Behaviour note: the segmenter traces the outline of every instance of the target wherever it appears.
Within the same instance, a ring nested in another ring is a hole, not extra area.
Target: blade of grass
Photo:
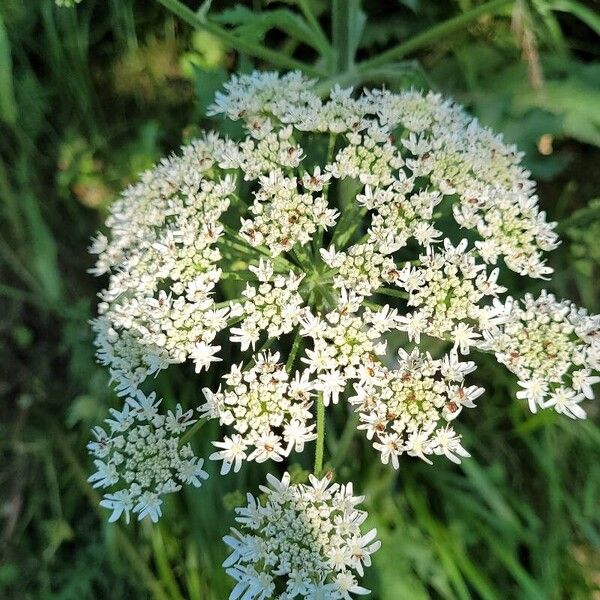
[[[17,117],[17,106],[14,93],[12,63],[11,51],[6,28],[0,12],[0,120],[10,125],[15,125]]]

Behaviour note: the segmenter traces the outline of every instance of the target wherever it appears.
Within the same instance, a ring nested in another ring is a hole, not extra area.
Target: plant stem
[[[149,530],[153,552],[157,568],[162,582],[172,600],[184,600],[170,563],[160,528],[158,524],[155,527],[149,526]]]
[[[275,51],[270,50],[264,46],[233,34],[207,19],[199,17],[195,12],[186,6],[179,0],[158,0],[162,5],[184,21],[196,28],[205,30],[221,40],[229,47],[268,62],[275,66],[298,70],[310,75],[319,76],[324,75],[321,71],[313,66],[297,60]]]
[[[383,287],[376,289],[376,294],[381,294],[393,297],[405,299],[409,299],[409,293],[399,290],[392,289]]]
[[[298,0],[298,4],[305,18],[316,34],[323,49],[326,49],[331,56],[331,45],[327,37],[317,19],[308,0]]]
[[[332,37],[334,53],[331,68],[332,73],[340,73],[352,71],[353,63],[353,56],[351,48],[351,42],[349,34],[351,4],[354,4],[349,0],[333,0],[332,5]]]
[[[325,432],[325,409],[323,399],[323,394],[319,393],[316,401],[317,421],[317,436],[315,452],[314,474],[317,476],[322,472],[323,467]]]
[[[186,444],[209,420],[206,418],[200,418],[180,437],[179,444],[180,447]]]
[[[492,13],[513,3],[515,0],[491,0],[491,1],[465,12],[437,25],[382,53],[371,59],[366,60],[360,63],[357,68],[361,73],[367,73],[375,67],[379,67],[391,61],[399,59],[420,48],[438,40],[463,27],[485,14]]]
[[[301,334],[297,333],[294,338],[290,352],[286,364],[286,370],[289,374],[293,367],[302,339]]]

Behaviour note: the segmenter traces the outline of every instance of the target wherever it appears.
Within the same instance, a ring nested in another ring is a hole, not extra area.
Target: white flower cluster
[[[372,212],[371,228],[369,230],[369,239],[383,254],[391,254],[404,247],[412,236],[424,248],[440,240],[441,232],[436,229],[432,223],[434,207],[442,201],[442,194],[434,191],[421,191],[407,196],[413,189],[414,181],[405,178],[395,180],[390,186],[382,188],[373,188],[367,185],[363,194],[357,195],[357,202]]]
[[[290,380],[283,364],[279,362],[279,354],[263,353],[257,355],[257,362],[255,366],[244,371],[240,367],[234,365],[224,379],[227,386],[226,390],[213,393],[207,388],[202,389],[207,402],[198,409],[205,418],[218,418],[222,425],[231,426],[236,433],[231,437],[213,444],[221,450],[211,455],[211,459],[223,461],[222,474],[228,473],[233,465],[236,472],[241,468],[242,460],[261,462],[268,460],[280,461],[294,450],[302,451],[306,442],[315,439],[314,426],[309,424],[312,417],[310,410],[313,385],[307,377],[308,373],[301,374],[297,372],[294,379]]]
[[[327,203],[322,197],[314,198],[311,193],[299,193],[296,178],[288,178],[276,171],[267,176],[261,177],[259,181],[261,186],[255,194],[255,200],[250,209],[255,218],[243,220],[240,235],[253,246],[265,245],[274,257],[291,250],[296,244],[303,245],[310,241],[319,227],[326,229],[334,225],[339,212],[327,207]]]
[[[417,348],[410,355],[400,348],[398,368],[392,370],[381,366],[375,368],[372,376],[355,385],[356,395],[349,400],[359,414],[361,423],[357,428],[365,430],[369,440],[375,440],[372,446],[381,453],[381,459],[384,464],[391,462],[394,469],[399,467],[398,457],[405,452],[412,456],[416,456],[431,464],[427,456],[433,454],[443,455],[459,464],[460,458],[470,456],[461,445],[461,437],[447,424],[456,418],[465,406],[469,408],[475,407],[474,402],[485,390],[476,386],[464,387],[464,376],[475,370],[474,362],[459,362],[456,352],[452,352],[441,360],[433,360],[429,354],[422,355]]]
[[[303,299],[297,291],[303,277],[290,272],[287,277],[280,274],[274,275],[273,264],[261,258],[257,267],[249,266],[249,270],[255,274],[258,280],[258,286],[248,283],[243,293],[246,301],[242,304],[232,304],[231,309],[232,314],[241,316],[242,320],[239,327],[232,327],[230,340],[240,344],[242,350],[247,350],[250,346],[254,348],[260,337],[261,332],[266,331],[268,338],[276,338],[283,334],[291,332],[304,314]]]
[[[99,255],[93,274],[110,273],[109,287],[100,294],[99,317],[93,322],[99,361],[108,367],[120,395],[134,392],[146,378],[171,364],[205,356],[218,332],[227,326],[229,308],[216,306],[211,296],[222,272],[217,265],[221,255],[216,245],[224,230],[217,220],[228,207],[235,188],[234,179],[228,175],[219,175],[214,169],[214,157],[223,151],[228,144],[211,135],[184,148],[182,156],[170,158],[142,176],[141,182],[129,188],[112,207],[106,223],[112,238],[100,234],[90,250]],[[202,358],[196,366],[209,366]],[[219,348],[212,346],[213,354]]]
[[[501,138],[482,126],[459,106],[434,93],[422,94],[413,90],[397,94],[386,90],[372,90],[357,99],[351,98],[348,90],[333,89],[330,101],[324,103],[310,91],[311,81],[302,81],[297,73],[280,77],[275,73],[235,77],[226,87],[228,93],[218,95],[212,110],[213,114],[221,112],[234,119],[244,118],[252,131],[253,120],[290,123],[300,131],[347,133],[349,145],[338,153],[337,159],[329,168],[335,175],[356,177],[362,182],[385,186],[397,179],[400,166],[404,163],[410,177],[427,177],[441,194],[455,198],[453,214],[458,224],[476,230],[484,239],[476,244],[484,260],[494,264],[501,255],[509,268],[519,273],[537,277],[548,275],[552,270],[545,265],[541,252],[554,249],[558,242],[551,223],[546,222],[544,212],[540,212],[529,173],[519,164],[522,156],[514,146],[506,145]],[[404,159],[387,139],[398,128],[409,133],[400,143],[411,154]],[[337,118],[331,118],[330,105],[334,108]]]
[[[135,396],[127,397],[122,411],[111,409],[111,418],[105,420],[107,429],[97,426],[93,429],[94,440],[88,444],[89,453],[94,457],[95,473],[88,479],[97,488],[113,488],[112,492],[105,494],[100,505],[113,511],[109,521],[116,521],[124,514],[128,523],[131,511],[141,519],[148,515],[155,523],[161,515],[162,495],[179,491],[183,483],[199,487],[209,475],[202,469],[204,460],[196,458],[190,444],[180,444],[180,435],[196,421],[192,418],[193,410],[184,412],[179,404],[174,412],[170,411],[164,416],[157,413],[160,402],[153,393],[146,396],[139,390]]]
[[[90,478],[97,487],[116,486],[102,501],[115,518],[132,513],[158,519],[163,495],[187,483],[197,485],[207,475],[187,444],[180,446],[180,435],[192,422],[190,410],[159,415],[154,395],[145,396],[139,389],[147,378],[172,364],[192,362],[197,373],[223,358],[219,344],[228,339],[242,355],[240,366],[227,364],[222,386],[214,393],[205,388],[201,413],[229,429],[210,458],[222,462],[221,472],[239,471],[244,461],[281,461],[316,438],[322,455],[323,407],[347,398],[383,462],[397,468],[403,453],[429,461],[437,454],[457,463],[468,455],[453,422],[464,406],[471,409],[483,390],[464,381],[476,366],[457,357],[474,350],[492,353],[515,374],[532,411],[545,406],[572,417],[586,417],[580,401],[593,397],[592,386],[600,380],[600,318],[546,293],[519,301],[504,298],[502,265],[521,275],[544,278],[552,272],[543,254],[558,245],[553,223],[547,222],[519,153],[451,102],[434,93],[334,90],[323,100],[314,92],[313,83],[299,74],[256,73],[233,77],[208,112],[244,121],[246,137],[236,142],[208,134],[149,171],[111,207],[106,234],[97,235],[90,250],[99,256],[92,272],[109,277],[94,325],[99,360],[107,366],[125,405],[121,412],[113,410],[108,429],[96,428],[90,447],[98,471]],[[237,516],[242,529],[226,539],[234,552],[225,565],[237,583],[231,599],[254,600],[305,598],[345,599],[368,592],[356,582],[377,546],[374,531],[362,536],[360,526],[365,519],[351,488],[312,478],[310,485],[291,485],[288,474],[279,482],[271,477],[265,505],[251,497]],[[425,344],[424,335],[453,347],[442,359],[434,359],[424,349],[400,350],[397,366],[387,354],[388,336],[403,346]],[[458,227],[470,229],[469,238],[456,244]]]
[[[276,132],[269,131],[266,133],[251,129],[249,134],[260,139],[248,138],[237,145],[229,145],[226,150],[220,158],[219,167],[227,169],[241,169],[244,174],[244,180],[254,180],[264,174],[268,174],[282,170],[289,170],[298,167],[304,156],[302,147],[290,139],[293,130],[290,126]]]
[[[223,539],[233,551],[223,565],[237,583],[229,599],[260,600],[292,600],[296,598],[331,600],[350,600],[352,594],[361,595],[369,593],[356,579],[356,574],[363,575],[364,567],[371,565],[371,556],[380,547],[375,528],[363,535],[360,529],[368,514],[356,508],[365,498],[353,495],[352,484],[342,485],[332,483],[327,476],[320,480],[310,475],[310,484],[291,484],[289,474],[285,473],[281,480],[267,474],[270,487],[260,486],[266,497],[264,504],[249,493],[247,506],[236,509],[239,527]]]
[[[393,127],[400,125],[410,134],[401,140],[403,145],[412,155],[405,163],[415,177],[428,177],[443,195],[456,196],[458,201],[453,207],[453,213],[458,225],[476,230],[483,239],[476,244],[484,261],[495,264],[499,256],[503,256],[508,267],[518,273],[535,277],[542,277],[552,272],[542,259],[541,252],[554,249],[558,243],[553,229],[555,224],[546,222],[544,213],[539,210],[530,175],[519,163],[522,156],[514,146],[504,144],[501,137],[483,127],[460,107],[434,93],[423,94],[413,91],[396,94],[383,90],[372,90],[368,95],[376,109],[382,125]]]
[[[553,295],[543,292],[537,299],[528,293],[520,304],[511,298],[506,301],[505,312],[508,316],[498,328],[484,333],[486,340],[485,347],[495,352],[497,360],[518,376],[520,385],[523,389],[517,392],[517,397],[528,401],[531,411],[535,413],[539,407],[552,407],[558,412],[573,418],[586,418],[586,412],[579,404],[584,398],[593,399],[592,385],[600,382],[600,376],[596,374],[600,369],[600,316],[589,316],[586,311],[566,301],[557,301]]]
[[[480,302],[486,295],[495,297],[507,289],[497,284],[499,269],[495,269],[488,275],[484,264],[477,263],[475,252],[467,250],[467,240],[463,240],[455,247],[445,238],[442,251],[436,251],[435,246],[429,246],[426,253],[419,257],[419,264],[415,266],[407,263],[397,276],[396,283],[408,293],[408,306],[417,308],[399,319],[403,325],[399,326],[407,332],[410,338],[419,342],[422,332],[440,338],[450,337],[463,354],[467,354],[471,345],[480,337],[477,329],[489,327],[494,320],[490,313],[490,308],[480,306]]]
[[[398,270],[393,259],[379,251],[370,243],[351,245],[347,252],[337,251],[333,245],[329,250],[321,249],[321,257],[328,266],[334,268],[337,272],[333,280],[334,287],[338,289],[350,287],[357,295],[368,296],[385,282],[393,282],[398,276]]]
[[[328,313],[322,318],[309,313],[301,322],[300,335],[312,340],[313,349],[308,349],[302,361],[308,365],[309,372],[317,374],[315,388],[323,393],[325,405],[336,404],[339,400],[340,394],[345,390],[349,380],[362,380],[370,376],[377,357],[385,356],[386,342],[381,340],[382,334],[395,327],[398,318],[396,310],[391,310],[387,305],[374,312],[368,308],[357,314],[360,308],[360,297],[343,289],[336,309]]]

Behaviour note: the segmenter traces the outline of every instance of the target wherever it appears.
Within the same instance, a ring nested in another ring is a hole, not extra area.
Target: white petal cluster
[[[270,486],[260,486],[265,495],[264,503],[248,493],[247,506],[236,509],[238,527],[223,539],[233,551],[224,563],[226,571],[237,583],[230,596],[230,600],[265,600],[269,599],[290,600],[297,598],[331,600],[350,600],[353,595],[364,595],[370,592],[359,584],[356,575],[362,576],[365,568],[371,565],[371,555],[381,547],[374,529],[363,535],[360,529],[368,514],[356,508],[365,498],[353,495],[352,483],[344,485],[332,483],[327,476],[320,480],[310,475],[310,484],[290,484],[290,475],[286,472],[280,481],[272,475],[266,475]]]
[[[465,112],[462,108],[438,94],[413,91],[395,93],[385,90],[366,91],[356,99],[351,96],[351,90],[333,89],[328,101],[321,101],[311,90],[313,83],[296,73],[279,76],[275,73],[255,73],[234,77],[226,86],[227,93],[219,94],[211,110],[246,122],[250,133],[257,128],[262,130],[266,121],[272,127],[291,124],[299,131],[346,133],[349,145],[339,150],[333,163],[325,168],[337,177],[349,177],[379,187],[389,186],[397,179],[428,178],[435,190],[453,199],[453,214],[459,225],[476,230],[483,239],[478,244],[482,257],[492,265],[502,255],[508,267],[518,273],[535,277],[544,277],[552,271],[545,263],[541,252],[552,250],[558,244],[553,223],[547,223],[544,212],[539,210],[534,184],[529,177],[529,172],[520,165],[522,154]],[[398,130],[408,132],[401,140],[405,156],[389,138]]]
[[[369,296],[378,288],[385,283],[394,281],[398,276],[398,270],[393,259],[377,250],[376,246],[371,243],[364,243],[351,245],[346,252],[337,251],[333,245],[329,250],[321,249],[321,257],[326,264],[337,271],[333,281],[333,286],[337,289],[351,289],[357,294],[363,296]]]
[[[348,136],[349,144],[339,151],[334,161],[328,169],[336,179],[348,178],[357,179],[363,184],[374,186],[388,186],[394,183],[404,162],[398,149],[387,138],[382,142],[368,135],[361,135],[356,134]]]
[[[260,337],[261,332],[266,331],[268,338],[276,338],[283,334],[291,332],[305,312],[304,302],[297,290],[303,277],[290,272],[287,277],[280,274],[274,275],[273,263],[260,259],[258,267],[249,266],[249,270],[257,276],[258,285],[248,283],[243,293],[246,300],[243,304],[234,304],[231,308],[232,314],[241,316],[242,320],[238,327],[232,327],[230,340],[240,344],[242,350],[247,350],[250,345],[254,348]]]
[[[124,514],[128,523],[132,511],[140,520],[147,516],[156,523],[162,512],[162,495],[179,491],[184,483],[199,487],[209,475],[202,469],[204,460],[196,458],[190,444],[180,444],[181,434],[195,422],[192,409],[185,413],[179,404],[174,412],[168,411],[166,416],[159,414],[157,409],[162,400],[157,400],[154,393],[146,396],[139,390],[135,396],[127,397],[122,411],[110,409],[111,418],[105,420],[106,428],[97,426],[92,431],[94,440],[88,444],[89,453],[94,457],[95,472],[89,479],[95,488],[112,488],[111,492],[104,494],[100,505],[113,511],[108,521],[116,521]]]
[[[206,401],[199,409],[204,417],[218,419],[221,424],[231,427],[235,432],[232,436],[213,444],[221,450],[211,455],[211,459],[223,461],[222,474],[228,473],[233,465],[235,472],[239,471],[243,460],[262,462],[268,460],[281,461],[293,451],[302,451],[306,442],[315,439],[314,424],[310,424],[312,417],[310,410],[313,385],[308,379],[307,374],[296,373],[295,378],[291,380],[283,364],[279,362],[279,354],[262,353],[257,356],[256,365],[246,370],[234,365],[229,374],[225,376],[226,390],[214,392],[207,388],[202,389]]]
[[[235,145],[231,144],[219,158],[219,166],[224,169],[241,169],[244,174],[244,179],[248,181],[256,179],[262,175],[281,170],[297,168],[304,156],[302,147],[290,139],[292,132],[292,127],[287,127],[276,132],[270,131],[256,140],[250,137]],[[250,129],[250,134],[256,136],[257,132]]]
[[[448,423],[454,420],[465,406],[471,408],[475,407],[474,401],[484,392],[483,388],[463,385],[465,376],[475,370],[474,362],[459,362],[457,352],[452,352],[441,360],[434,360],[428,353],[423,355],[415,348],[410,355],[400,348],[398,367],[392,370],[381,366],[374,368],[370,377],[355,385],[356,395],[348,399],[360,416],[359,429],[365,430],[368,439],[373,441],[373,447],[381,453],[381,459],[384,464],[391,463],[394,468],[399,468],[399,456],[405,453],[418,457],[431,464],[428,455],[442,454],[454,462],[459,463],[461,457],[470,456],[461,445],[461,438]]]
[[[470,346],[481,336],[477,331],[483,322],[488,327],[489,311],[480,305],[480,301],[487,296],[494,296],[507,290],[496,282],[500,270],[496,269],[488,275],[484,264],[477,263],[475,252],[466,250],[468,241],[463,240],[455,248],[447,238],[441,250],[434,246],[429,246],[426,253],[419,257],[419,264],[415,266],[408,263],[399,272],[396,283],[408,293],[408,306],[416,309],[401,318],[401,328],[408,332],[410,338],[419,341],[421,332],[437,337],[453,339],[455,346],[464,354],[468,353]]]
[[[259,178],[260,188],[255,194],[255,200],[250,209],[253,219],[243,219],[240,235],[253,246],[265,245],[274,257],[289,251],[297,244],[302,246],[309,242],[319,227],[326,229],[334,225],[339,212],[329,208],[323,197],[314,197],[310,192],[299,193],[297,179],[285,177],[280,172],[273,172],[268,176]]]
[[[214,158],[228,145],[213,135],[184,147],[182,155],[165,160],[153,170],[144,174],[141,181],[124,192],[123,197],[112,206],[107,222],[111,237],[99,236],[91,248],[98,256],[94,274],[110,273],[109,286],[100,295],[99,316],[93,324],[98,360],[108,367],[120,395],[134,392],[147,377],[173,363],[180,363],[192,357],[197,344],[211,344],[219,331],[226,327],[229,308],[217,307],[211,297],[222,273],[217,264],[221,257],[217,244],[223,230],[217,219],[228,208],[235,186],[232,176],[213,174]]]
[[[369,235],[369,240],[378,246],[381,252],[387,254],[395,252],[405,246],[412,236],[420,245],[426,247],[440,239],[441,232],[436,229],[432,223],[434,207],[441,202],[443,197],[441,193],[433,191],[422,191],[408,195],[413,189],[414,182],[409,179],[396,179],[392,185],[384,188],[374,188],[366,185],[364,193],[357,196],[357,201],[373,213]]]
[[[387,134],[372,117],[367,117],[373,108],[367,97],[353,98],[352,89],[341,89],[338,85],[332,90],[328,101],[324,102],[313,91],[314,81],[307,79],[298,72],[293,72],[282,75],[276,72],[255,72],[249,75],[234,75],[229,82],[225,84],[225,93],[217,92],[214,104],[208,108],[208,115],[224,114],[233,120],[244,120],[250,133],[255,136],[271,130],[276,123],[291,124],[299,131],[328,132],[336,134],[358,132],[366,129],[374,135],[381,138]]]
[[[423,94],[413,91],[396,94],[383,90],[373,90],[368,95],[377,109],[382,125],[394,127],[400,124],[410,133],[401,142],[413,156],[405,161],[413,175],[419,177],[427,176],[443,194],[457,197],[458,202],[454,204],[454,217],[461,226],[476,230],[483,239],[479,244],[486,262],[495,263],[499,256],[503,256],[508,267],[518,273],[541,278],[552,271],[542,258],[541,251],[553,250],[557,245],[557,237],[553,230],[555,224],[546,222],[545,213],[539,211],[533,183],[529,178],[529,173],[519,163],[522,157],[515,147],[504,143],[501,137],[482,126],[459,106],[434,93]]]
[[[382,334],[396,326],[397,312],[385,306],[376,311],[367,309],[358,314],[360,306],[360,297],[343,289],[336,309],[328,313],[322,318],[310,314],[301,321],[301,335],[312,340],[313,348],[306,351],[306,356],[302,359],[308,366],[309,372],[316,375],[316,389],[322,392],[325,404],[337,403],[349,380],[360,380],[369,374],[378,357],[385,355],[387,342],[381,340]]]
[[[551,294],[543,292],[536,298],[528,293],[521,303],[508,299],[505,306],[507,317],[497,329],[485,332],[485,346],[495,352],[497,360],[518,376],[521,389],[516,397],[527,400],[531,411],[535,413],[539,407],[552,407],[558,412],[573,418],[586,418],[586,412],[579,404],[584,398],[593,399],[594,395],[592,386],[600,381],[600,315],[588,315],[586,311],[567,301],[559,301]]]
[[[160,417],[153,396],[143,396],[148,377],[173,364],[191,363],[198,374],[224,359],[220,344],[228,339],[245,367],[225,365],[224,385],[215,392],[206,389],[201,413],[228,428],[211,458],[222,461],[222,473],[240,469],[243,461],[279,461],[315,438],[312,401],[317,394],[326,406],[337,403],[353,384],[355,393],[351,401],[383,461],[397,466],[401,453],[423,458],[440,453],[455,461],[467,455],[450,421],[481,394],[481,388],[464,386],[464,377],[475,365],[457,360],[472,349],[493,353],[520,379],[518,397],[527,399],[533,411],[546,406],[575,419],[586,417],[580,401],[592,397],[592,386],[599,381],[599,318],[547,293],[518,302],[503,299],[501,268],[541,279],[552,273],[543,256],[559,242],[539,205],[534,186],[517,150],[439,94],[380,90],[357,92],[337,87],[324,100],[314,92],[314,83],[298,73],[254,73],[232,77],[209,111],[242,121],[246,132],[238,142],[209,133],[147,172],[110,209],[105,230],[91,244],[97,261],[92,273],[108,277],[93,324],[98,360],[108,368],[125,408],[113,412],[108,433],[97,427],[90,448],[97,460],[96,486],[128,485],[104,497],[115,518],[131,513],[159,518],[162,495],[187,482],[198,484],[204,473],[187,444],[179,448],[178,437],[192,417],[178,408],[175,416]],[[347,597],[364,592],[348,569],[350,557],[337,537],[323,577],[294,566],[293,577],[283,552],[265,553],[270,537],[250,540],[233,568],[238,598]],[[406,346],[427,334],[454,347],[441,361],[418,350],[400,353],[400,366],[392,366],[386,347],[388,333]],[[348,523],[336,512],[334,521],[323,505],[318,531],[348,530]],[[281,483],[281,492],[294,507],[310,492]],[[468,229],[473,242],[456,242],[455,225]],[[313,482],[313,494],[326,494],[327,485]],[[256,350],[256,344],[275,347],[275,355]],[[328,498],[346,493],[332,485]],[[280,588],[288,572],[292,588]]]

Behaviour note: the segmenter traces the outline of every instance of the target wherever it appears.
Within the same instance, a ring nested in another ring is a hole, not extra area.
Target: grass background
[[[219,565],[226,552],[219,540],[233,522],[232,506],[274,466],[245,468],[236,476],[212,478],[200,491],[189,490],[169,500],[161,525],[108,526],[86,481],[89,465],[85,449],[90,427],[105,418],[107,407],[119,404],[108,387],[106,372],[95,364],[88,324],[101,283],[85,273],[93,262],[86,252],[89,238],[102,223],[110,202],[138,173],[205,127],[222,127],[202,115],[214,91],[232,70],[269,67],[223,47],[216,39],[186,27],[150,0],[86,0],[75,10],[56,7],[50,0],[2,0],[0,7],[0,567],[0,599],[225,599],[230,586]],[[458,466],[439,459],[433,468],[407,457],[398,473],[382,466],[361,438],[345,435],[342,404],[328,422],[327,457],[340,479],[356,481],[384,544],[366,578],[375,600],[442,598],[586,599],[600,597],[600,424],[597,403],[588,402],[589,421],[575,424],[550,412],[532,415],[514,399],[515,380],[491,360],[482,359],[476,375],[487,390],[477,409],[461,417],[461,430],[473,458]],[[557,272],[548,289],[598,311],[600,253],[600,59],[598,2],[522,1],[493,17],[487,16],[411,55],[390,86],[433,88],[450,94],[527,153],[526,161],[539,183],[541,203],[558,226],[564,243],[550,258]],[[365,58],[477,4],[473,0],[363,2],[369,18],[358,54]],[[237,33],[308,60],[311,51],[281,31],[272,31],[261,2],[214,1],[220,20]],[[166,402],[197,406],[201,383],[182,367],[160,377],[157,384]],[[326,31],[330,25],[329,2],[312,2]],[[290,467],[300,480],[311,459],[310,451]],[[511,292],[517,294],[542,286],[512,278]],[[200,439],[197,451],[206,454],[208,445]]]

